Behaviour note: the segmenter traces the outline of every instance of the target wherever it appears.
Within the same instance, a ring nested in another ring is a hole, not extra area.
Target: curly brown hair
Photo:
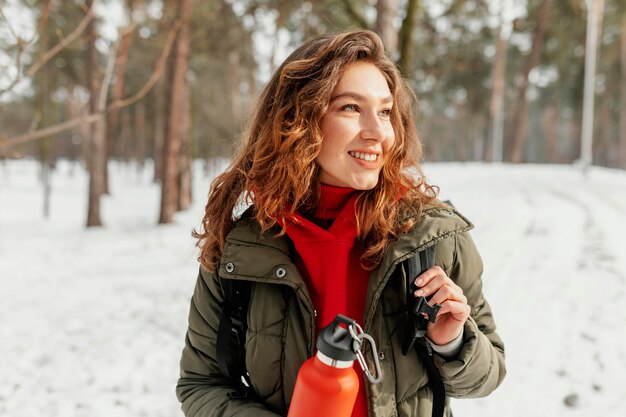
[[[211,186],[202,223],[204,232],[192,232],[201,251],[199,260],[208,271],[216,270],[222,253],[226,236],[236,222],[235,209],[243,200],[253,204],[254,215],[264,233],[278,224],[282,224],[298,210],[308,212],[319,197],[319,167],[316,162],[323,139],[320,127],[320,122],[329,105],[331,94],[348,66],[358,61],[374,64],[385,77],[394,100],[390,116],[395,135],[395,141],[383,165],[378,183],[373,189],[363,191],[356,201],[358,244],[363,247],[362,264],[369,269],[378,265],[391,241],[414,225],[425,203],[432,201],[436,196],[436,189],[426,183],[419,164],[422,155],[421,144],[415,126],[416,98],[394,64],[385,53],[381,39],[373,31],[358,30],[326,35],[309,40],[293,52],[275,72],[260,96],[243,144],[229,167],[215,179]],[[399,216],[402,207],[414,209],[416,215],[400,221]],[[277,235],[285,233],[282,227]]]

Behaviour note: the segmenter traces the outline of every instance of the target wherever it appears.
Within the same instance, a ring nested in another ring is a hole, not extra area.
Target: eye
[[[358,107],[354,104],[348,104],[343,106],[339,109],[343,111],[354,112],[358,110]]]
[[[388,109],[384,109],[379,112],[379,115],[384,118],[390,118],[391,112],[391,108],[386,108]]]

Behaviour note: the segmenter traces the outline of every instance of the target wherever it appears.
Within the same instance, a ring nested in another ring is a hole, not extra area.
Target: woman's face
[[[321,129],[323,137],[321,150],[316,160],[320,167],[319,179],[321,183],[340,187],[348,187],[360,190],[367,190],[375,187],[386,156],[394,141],[395,136],[390,117],[393,100],[389,87],[383,75],[377,67],[370,63],[359,62],[348,66],[332,94],[329,107],[321,120]]]

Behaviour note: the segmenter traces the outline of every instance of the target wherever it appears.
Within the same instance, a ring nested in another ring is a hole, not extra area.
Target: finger
[[[419,289],[414,292],[415,296],[423,296],[427,297],[433,294],[437,291],[442,287],[446,285],[455,285],[449,277],[442,271],[442,274],[437,275],[432,278],[428,283],[424,283]]]
[[[452,318],[457,321],[461,322],[465,322],[469,316],[471,312],[471,308],[468,304],[456,301],[447,300],[441,304],[441,307],[437,315],[435,325],[437,324],[437,321],[441,319],[444,315],[448,314]]]
[[[427,297],[433,294],[446,284],[446,275],[438,275],[433,278],[426,284],[421,287],[415,291],[415,296],[422,296]]]
[[[426,271],[420,275],[414,280],[414,284],[418,287],[422,287],[427,285],[435,279],[441,277],[443,277],[449,284],[454,284],[452,280],[448,277],[446,273],[442,268],[438,266],[434,266]]]
[[[444,285],[436,291],[430,299],[429,302],[432,305],[437,304],[441,304],[448,300],[461,302],[467,304],[467,299],[464,295],[463,290],[459,287],[455,285]]]
[[[441,267],[437,266],[433,266],[420,275],[413,280],[416,286],[420,287],[429,283],[433,279],[437,276],[441,275],[445,275],[445,271]]]

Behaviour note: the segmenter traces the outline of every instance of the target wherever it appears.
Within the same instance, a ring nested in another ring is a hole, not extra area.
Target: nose
[[[361,118],[361,138],[368,140],[374,140],[378,142],[385,140],[385,129],[382,121],[375,112],[368,112],[366,113],[362,113]]]

